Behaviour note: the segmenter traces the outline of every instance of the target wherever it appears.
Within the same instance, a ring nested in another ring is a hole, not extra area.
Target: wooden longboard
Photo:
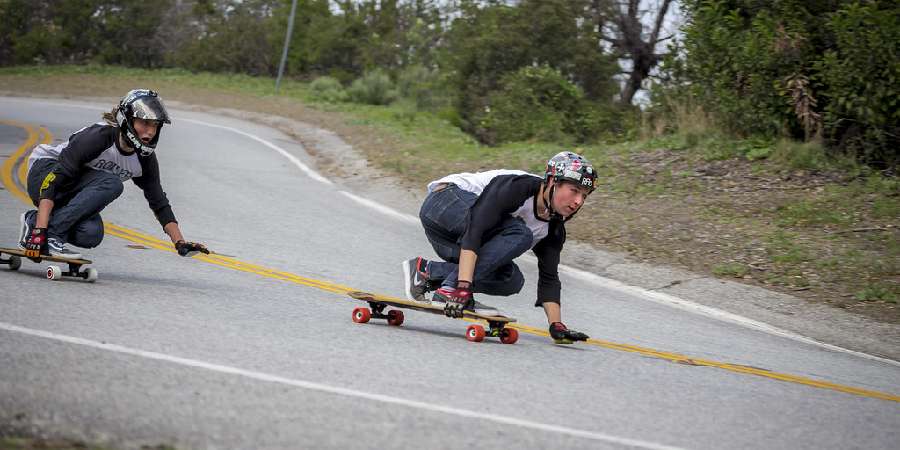
[[[92,264],[92,260],[80,259],[70,259],[44,255],[38,258],[28,258],[26,255],[24,250],[16,248],[4,248],[0,247],[0,255],[5,254],[31,259],[33,261],[37,263],[44,261],[66,263],[80,265],[85,265]]]
[[[24,250],[16,248],[4,248],[0,247],[0,265],[5,265],[9,266],[10,270],[18,270],[21,266],[22,258],[27,259],[37,263],[44,261],[68,264],[68,271],[63,272],[59,266],[50,264],[47,268],[47,278],[51,280],[57,280],[64,276],[82,278],[89,282],[97,281],[98,273],[93,267],[82,271],[80,266],[92,264],[92,260],[82,259],[70,259],[51,256],[43,255],[38,258],[31,258],[26,255]],[[7,259],[2,255],[10,255]]]
[[[352,291],[347,294],[354,299],[368,302],[371,309],[367,308],[356,308],[353,312],[353,321],[359,323],[367,323],[371,318],[386,319],[389,325],[399,326],[404,322],[404,316],[401,310],[384,311],[387,306],[403,309],[408,309],[445,316],[443,307],[424,302],[417,302],[395,297],[386,296],[360,291]],[[505,327],[510,323],[517,322],[514,318],[503,316],[484,315],[473,311],[463,311],[463,318],[482,320],[488,323],[490,329],[486,330],[480,325],[470,325],[467,330],[466,336],[469,341],[480,342],[486,336],[499,337],[501,342],[509,344],[515,343],[519,337],[516,329]]]
[[[399,308],[410,309],[419,311],[444,315],[444,311],[443,307],[437,306],[424,302],[418,302],[395,297],[386,296],[360,291],[348,292],[349,297],[364,301],[380,303]],[[463,311],[463,315],[468,318],[506,323],[516,322],[516,319],[504,316],[496,316],[486,315],[470,311]]]

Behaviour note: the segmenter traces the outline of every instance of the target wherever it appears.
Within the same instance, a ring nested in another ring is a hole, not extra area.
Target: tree
[[[449,31],[441,60],[441,69],[452,75],[457,94],[457,107],[463,122],[463,128],[480,137],[478,119],[490,105],[490,94],[502,88],[500,80],[524,67],[546,66],[558,70],[563,77],[582,89],[590,101],[607,102],[614,90],[611,77],[614,72],[615,61],[599,44],[597,31],[585,17],[590,0],[524,0],[517,5],[509,5],[503,2],[489,2],[463,1]]]
[[[900,71],[897,55],[900,50],[900,7],[896,2],[841,0],[814,2],[799,0],[760,1],[756,0],[685,0],[683,4],[689,20],[685,28],[684,89],[725,129],[741,135],[757,134],[772,137],[782,136],[798,139],[822,139],[832,151],[852,155],[862,162],[878,168],[896,167],[900,160],[900,91],[897,87]]]
[[[671,0],[662,0],[652,9],[655,15],[648,33],[644,33],[646,28],[642,18],[652,10],[650,8],[641,8],[641,0],[592,0],[592,8],[595,14],[594,22],[604,30],[602,39],[610,44],[616,56],[630,61],[631,69],[625,72],[628,76],[621,94],[621,103],[631,104],[634,96],[650,73],[659,63],[665,55],[657,52],[657,48],[661,42],[671,38],[671,36],[660,37],[660,33],[671,4]]]

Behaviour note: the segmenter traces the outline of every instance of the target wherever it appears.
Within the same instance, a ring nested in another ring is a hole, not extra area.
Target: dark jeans
[[[458,275],[458,265],[461,248],[459,242],[467,227],[469,211],[477,199],[476,195],[453,186],[440,191],[429,194],[422,205],[419,215],[427,237],[436,252],[444,261],[431,261],[429,268],[429,279],[436,283],[442,281],[442,285],[455,287]],[[477,255],[473,284],[474,291],[491,295],[506,296],[518,293],[524,285],[524,277],[513,260],[531,248],[532,233],[523,220],[509,216],[504,220],[496,230],[486,237]]]
[[[115,175],[105,172],[90,169],[85,171],[72,187],[55,199],[47,231],[48,236],[79,247],[92,248],[100,244],[104,236],[103,222],[99,213],[109,204],[122,194],[124,187],[122,181]],[[58,161],[49,158],[37,160],[28,172],[27,186],[28,192],[35,206],[38,205],[41,185],[45,177],[56,167]]]

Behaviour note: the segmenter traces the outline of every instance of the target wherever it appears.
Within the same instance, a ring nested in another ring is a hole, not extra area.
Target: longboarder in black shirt
[[[550,334],[558,344],[588,339],[586,335],[569,329],[562,323],[560,310],[561,286],[558,274],[560,255],[565,239],[565,222],[573,218],[595,186],[596,173],[589,161],[574,152],[561,152],[549,160],[543,177],[513,170],[494,170],[485,172],[452,174],[430,183],[419,216],[429,241],[441,260],[429,261],[419,256],[403,262],[406,295],[411,300],[426,301],[425,293],[435,291],[430,302],[443,306],[448,316],[459,317],[465,308],[489,315],[498,314],[497,310],[474,300],[473,292],[504,296],[512,295],[520,291],[524,284],[524,277],[513,260],[530,249],[537,256],[539,273],[536,305],[543,308],[550,324]]]
[[[127,93],[112,111],[103,115],[104,121],[90,125],[74,133],[66,142],[56,146],[40,145],[33,150],[29,160],[28,193],[37,209],[27,211],[21,215],[20,245],[30,257],[49,255],[72,259],[80,258],[81,254],[68,249],[67,244],[87,248],[97,247],[103,239],[103,223],[99,213],[123,192],[123,182],[131,179],[142,190],[150,208],[181,256],[188,256],[198,252],[209,253],[203,244],[185,241],[165,193],[160,184],[159,165],[154,151],[158,142],[163,125],[172,122],[157,92],[137,88]]]

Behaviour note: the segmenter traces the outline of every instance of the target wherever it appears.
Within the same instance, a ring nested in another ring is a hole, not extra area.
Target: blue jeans
[[[423,203],[419,214],[426,236],[437,254],[445,261],[431,261],[428,267],[429,280],[446,286],[455,287],[458,277],[458,265],[461,248],[459,242],[466,230],[470,210],[477,200],[476,195],[452,185],[442,190],[429,194]],[[473,291],[490,295],[506,296],[518,293],[524,285],[524,277],[513,260],[530,249],[533,237],[531,232],[522,219],[508,216],[489,236],[485,236],[476,263],[473,284]]]
[[[104,228],[100,213],[105,207],[121,195],[124,187],[119,177],[109,173],[87,168],[78,180],[74,180],[74,185],[64,192],[57,192],[47,231],[47,236],[83,248],[93,248],[100,244],[104,236]],[[40,187],[44,179],[57,165],[58,161],[49,158],[37,160],[29,171],[27,181],[27,190],[35,206],[39,204]]]

